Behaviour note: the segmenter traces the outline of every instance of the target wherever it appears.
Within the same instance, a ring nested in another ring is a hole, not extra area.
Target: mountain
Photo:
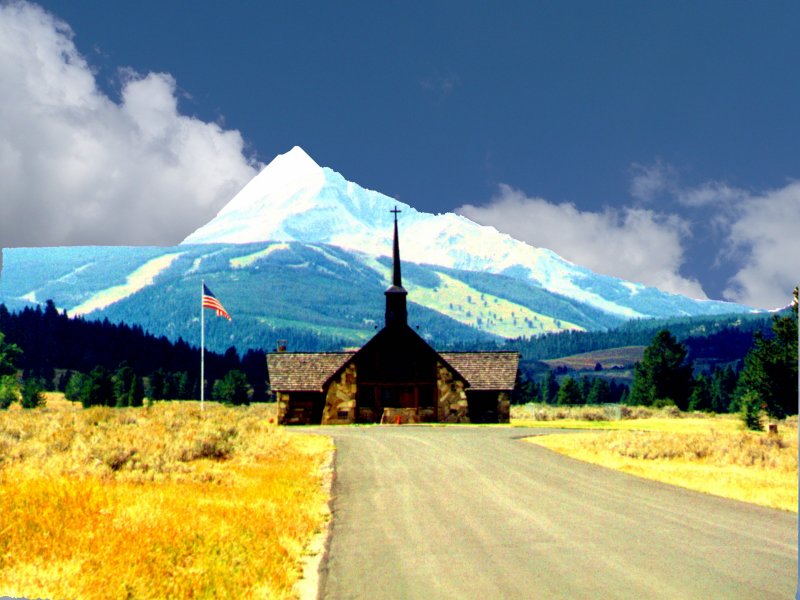
[[[183,244],[228,243],[245,243],[271,241],[291,241],[328,244],[377,256],[390,256],[393,218],[389,210],[400,208],[402,257],[404,261],[470,271],[504,275],[623,318],[661,317],[741,311],[742,307],[727,303],[695,300],[593,272],[566,260],[549,250],[530,246],[490,227],[477,224],[462,216],[451,213],[433,215],[420,212],[406,204],[374,191],[364,189],[331,169],[317,165],[301,148],[295,147],[287,153],[278,156],[244,187],[211,221],[188,236]]]
[[[383,293],[389,282],[393,215],[388,211],[399,207],[403,282],[409,293],[409,322],[438,349],[485,347],[510,339],[566,330],[593,331],[614,327],[632,318],[751,313],[748,307],[714,301],[698,301],[595,273],[566,261],[549,250],[535,248],[455,214],[431,215],[345,180],[339,173],[320,167],[298,147],[272,161],[208,223],[174,247],[5,248],[0,279],[0,302],[12,310],[52,301],[71,315],[139,325],[155,334],[199,345],[200,285],[204,279],[234,318],[232,322],[205,314],[207,347],[221,352],[234,345],[241,353],[250,348],[273,348],[277,339],[287,339],[293,350],[327,350],[363,344],[383,322]]]

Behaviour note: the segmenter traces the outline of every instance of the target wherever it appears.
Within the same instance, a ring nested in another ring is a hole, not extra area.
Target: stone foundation
[[[507,392],[500,392],[498,396],[498,423],[510,423],[510,394]]]
[[[356,365],[351,362],[337,378],[331,381],[326,394],[325,406],[322,417],[322,424],[350,424],[356,422],[356,402],[357,386]]]
[[[468,404],[466,394],[464,390],[464,382],[455,378],[452,372],[444,366],[441,362],[437,362],[437,381],[438,403],[438,421],[444,423],[469,423],[468,412]]]
[[[277,414],[277,422],[280,424],[286,424],[286,416],[289,400],[289,393],[285,392],[276,392]]]

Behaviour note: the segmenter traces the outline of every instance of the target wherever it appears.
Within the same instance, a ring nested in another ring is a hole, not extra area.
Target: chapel
[[[392,281],[385,293],[385,326],[358,351],[308,353],[279,351],[267,354],[270,387],[276,396],[279,422],[285,424],[422,423],[440,422],[455,423],[504,423],[509,421],[510,396],[515,384],[519,360],[518,352],[436,352],[408,323],[407,292],[402,285],[397,216],[395,208]]]

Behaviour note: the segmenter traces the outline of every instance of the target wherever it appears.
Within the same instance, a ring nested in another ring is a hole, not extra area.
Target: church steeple
[[[407,308],[406,301],[407,291],[402,287],[397,214],[401,211],[396,207],[391,211],[394,215],[393,271],[392,285],[385,291],[386,301],[385,326],[407,325]]]
[[[401,211],[395,207],[391,212],[394,213],[394,232],[393,255],[393,278],[392,285],[402,288],[399,243],[398,229],[397,214]]]

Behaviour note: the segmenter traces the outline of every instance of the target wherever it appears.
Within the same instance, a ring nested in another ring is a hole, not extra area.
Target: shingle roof
[[[510,390],[514,387],[520,355],[516,352],[444,352],[439,354],[468,381],[470,390]]]
[[[319,353],[271,353],[267,355],[267,361],[271,388],[275,391],[323,391],[323,384],[340,367],[353,356],[355,352],[321,352]]]
[[[323,385],[335,372],[354,356],[355,352],[322,352],[318,353],[269,353],[267,359],[271,388],[276,391],[323,391]],[[510,390],[514,388],[519,359],[518,352],[446,352],[439,355],[468,381],[470,390]]]

